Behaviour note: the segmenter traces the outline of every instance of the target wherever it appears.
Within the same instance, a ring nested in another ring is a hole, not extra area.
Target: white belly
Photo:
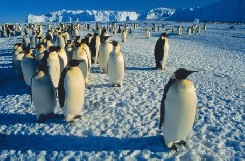
[[[107,66],[109,55],[112,50],[112,45],[108,43],[104,44],[101,44],[99,50],[99,65],[101,70],[107,70]]]
[[[196,109],[197,101],[196,95],[193,84],[190,81],[186,80],[188,85],[186,87],[184,81],[176,81],[170,88],[167,94],[165,102],[165,110],[163,127],[163,131],[165,142],[168,147],[171,147],[173,143],[178,141],[185,140],[187,136],[191,130],[193,125],[196,113]]]
[[[75,116],[81,114],[83,106],[84,100],[85,84],[84,79],[82,73],[78,67],[76,71],[77,72],[73,72],[69,71],[67,73],[64,81],[65,97],[64,107],[62,108],[66,121],[71,121],[74,117]]]
[[[109,57],[108,64],[108,74],[110,83],[116,85],[122,84],[124,78],[125,70],[123,56],[121,54],[118,56],[114,53],[112,52]]]
[[[39,78],[33,77],[32,80],[32,96],[33,106],[34,104],[37,120],[41,114],[47,115],[48,114],[54,112],[54,110],[56,106],[56,97],[55,90],[49,77],[48,76],[44,76]]]
[[[31,86],[31,79],[32,77],[35,73],[37,68],[37,64],[35,59],[33,58],[29,58],[23,57],[22,62],[21,60],[21,65],[24,78],[25,81],[28,86]]]
[[[56,89],[58,86],[58,84],[60,76],[60,65],[58,57],[56,58],[48,58],[47,63],[47,64],[49,67],[49,73],[54,86]]]

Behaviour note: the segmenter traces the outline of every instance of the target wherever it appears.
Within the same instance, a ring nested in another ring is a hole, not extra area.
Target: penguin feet
[[[37,121],[38,123],[42,123],[45,122],[46,118],[45,115],[40,115]]]
[[[77,115],[73,118],[76,119],[81,119],[82,115]]]
[[[187,145],[185,141],[180,141],[176,144],[181,145],[183,145],[185,148]]]
[[[174,150],[176,153],[178,150],[177,146],[173,144],[169,149],[172,151]]]

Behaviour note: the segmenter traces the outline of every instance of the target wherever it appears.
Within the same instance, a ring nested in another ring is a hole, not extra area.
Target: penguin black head
[[[54,52],[57,51],[57,47],[55,46],[50,46],[49,49],[50,52]]]
[[[60,45],[59,47],[58,45],[56,48],[56,51],[60,51],[61,49]]]
[[[174,79],[179,79],[177,80],[186,79],[191,73],[196,72],[198,71],[191,71],[187,70],[184,68],[180,68],[176,70],[173,75]]]
[[[83,61],[85,60],[77,60],[73,59],[68,62],[68,67],[76,67]]]
[[[67,44],[71,44],[73,42],[71,40],[67,40]]]
[[[48,71],[48,67],[44,64],[46,63],[41,63],[39,64],[38,65],[38,71],[48,72],[46,71]]]
[[[160,37],[164,36],[162,37],[168,37],[168,36],[167,32],[163,32],[165,33],[162,33]]]
[[[119,42],[114,40],[115,41],[110,42],[114,47],[119,45]]]
[[[42,45],[43,44],[38,44],[37,46],[36,44],[36,49],[39,50],[41,49]]]

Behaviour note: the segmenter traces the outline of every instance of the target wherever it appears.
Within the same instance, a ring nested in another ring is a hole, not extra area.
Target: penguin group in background
[[[40,123],[44,122],[47,118],[51,117],[54,115],[54,111],[56,106],[56,94],[55,89],[51,80],[50,76],[49,76],[47,67],[42,63],[40,64],[39,64],[37,73],[32,77],[31,86],[31,95],[33,104],[35,108],[36,117],[38,122]]]
[[[61,107],[65,117],[66,122],[72,122],[77,118],[81,117],[84,100],[85,87],[85,83],[84,79],[83,74],[78,66],[79,66],[79,64],[84,62],[84,60],[70,60],[68,63],[67,67],[62,71],[60,81],[59,80],[58,94],[60,107]]]
[[[107,72],[107,67],[109,55],[113,48],[112,44],[109,41],[109,37],[110,37],[108,32],[105,32],[102,38],[102,43],[100,44],[99,51],[99,62],[100,70],[101,74],[106,74]]]
[[[177,151],[177,147],[176,144],[186,145],[185,140],[187,136],[190,132],[192,128],[195,118],[196,114],[197,98],[194,86],[191,81],[187,79],[188,75],[197,71],[190,71],[183,68],[180,68],[174,72],[172,76],[168,82],[165,86],[160,109],[160,122],[159,129],[163,128],[163,132],[165,144],[169,149]]]
[[[21,66],[21,62],[24,55],[24,51],[22,49],[22,45],[21,43],[17,43],[14,45],[14,49],[12,57],[13,63],[13,67],[18,78],[19,79],[23,79],[23,74]]]
[[[114,87],[117,86],[121,88],[125,73],[125,68],[126,70],[125,64],[122,53],[121,54],[120,48],[120,44],[116,41],[112,41],[113,49],[114,50],[110,53],[108,61],[108,72],[109,80],[112,86]]]
[[[157,69],[161,70],[165,69],[168,56],[169,48],[168,35],[165,31],[164,33],[162,33],[156,43],[154,51],[155,61],[156,65],[155,69]]]

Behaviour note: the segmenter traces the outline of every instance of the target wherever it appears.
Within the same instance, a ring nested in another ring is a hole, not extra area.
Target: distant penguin
[[[61,73],[66,66],[67,64],[67,55],[64,49],[59,46],[57,46],[57,53],[59,58],[60,64],[60,71]]]
[[[148,29],[145,29],[145,35],[146,39],[149,39],[151,36],[150,29],[146,28]]]
[[[30,40],[30,48],[34,49],[35,48],[37,44],[36,40],[36,36],[37,36],[36,32],[33,32],[31,37]]]
[[[64,37],[63,37],[61,32],[58,33],[57,42],[57,46],[60,46],[63,50],[65,47],[65,41]]]
[[[182,33],[183,28],[180,24],[180,26],[178,26],[178,35],[181,35]]]
[[[24,51],[22,51],[21,43],[16,43],[14,46],[14,51],[12,57],[13,63],[13,67],[18,78],[19,79],[23,79],[23,74],[21,66],[21,62],[24,55]]]
[[[109,55],[113,48],[112,44],[109,41],[109,37],[110,37],[107,31],[102,38],[103,40],[101,44],[100,43],[99,52],[99,60],[100,72],[103,74],[107,73],[107,66]]]
[[[58,94],[60,107],[61,107],[65,117],[66,122],[73,122],[75,118],[81,116],[84,101],[85,85],[83,74],[81,71],[78,66],[79,64],[84,62],[84,60],[70,60],[68,63],[67,67],[62,71],[61,77],[59,83]]]
[[[67,43],[65,47],[65,51],[67,55],[67,61],[70,61],[72,59],[73,51],[73,44],[71,40],[67,40]]]
[[[192,128],[195,119],[197,102],[197,98],[194,86],[190,80],[186,79],[188,75],[197,71],[190,71],[183,68],[179,68],[181,69],[176,70],[164,88],[163,99],[162,97],[160,112],[160,122],[159,129],[163,128],[163,133],[166,146],[172,150],[178,151],[177,150],[176,144],[181,144],[185,146],[186,145],[185,140],[187,136],[190,132]]]
[[[36,47],[36,58],[38,62],[38,64],[41,64],[42,58],[43,58],[46,51],[46,49],[43,44],[38,44]]]
[[[98,55],[100,43],[101,43],[99,34],[98,33],[94,33],[93,37],[92,37],[90,45],[89,43],[89,47],[91,54],[91,63],[97,64],[98,62]]]
[[[30,49],[30,39],[28,35],[24,35],[26,36],[23,36],[22,45],[22,49],[25,50]]]
[[[35,108],[36,117],[38,122],[40,123],[45,121],[47,117],[52,117],[50,116],[54,115],[54,110],[56,106],[56,94],[55,89],[52,83],[50,76],[49,76],[47,67],[46,67],[41,64],[39,64],[38,70],[36,74],[32,77],[31,86],[31,91],[32,101]]]
[[[192,31],[192,29],[193,28],[189,27],[187,29],[187,34],[190,35],[191,35]]]
[[[122,42],[126,42],[127,36],[127,31],[125,30],[123,30],[121,34],[121,36]]]
[[[25,53],[23,57],[21,62],[21,66],[25,82],[30,88],[31,85],[31,80],[32,76],[36,73],[37,67],[37,63],[36,59],[30,49],[26,49],[25,52]]]
[[[109,54],[108,65],[108,72],[109,80],[112,85],[113,86],[117,86],[121,88],[125,73],[125,63],[123,57],[123,56],[120,50],[120,46],[118,42],[117,41],[113,41],[112,43],[114,48],[113,47],[113,51]]]
[[[157,41],[156,45],[155,46],[154,53],[156,65],[156,69],[160,69],[161,70],[165,69],[168,56],[169,48],[169,43],[167,38],[168,34],[165,32],[166,33],[162,33]]]

